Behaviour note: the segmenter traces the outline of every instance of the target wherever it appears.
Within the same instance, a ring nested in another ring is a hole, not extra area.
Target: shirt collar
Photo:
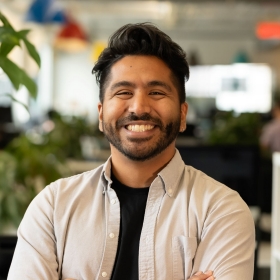
[[[107,190],[111,188],[112,181],[111,178],[111,155],[104,164],[102,170],[101,177],[103,188],[103,193]]]
[[[166,167],[161,170],[158,174],[158,176],[162,179],[166,193],[169,197],[173,197],[175,192],[176,192],[185,167],[185,163],[184,163],[178,150],[176,149],[175,155],[167,165]]]
[[[173,196],[177,189],[179,184],[179,180],[181,179],[185,165],[178,150],[176,148],[176,151],[173,157],[169,163],[158,173],[158,175],[161,179],[163,182],[164,187],[165,191],[169,197],[173,197]],[[103,166],[101,178],[102,178],[103,192],[110,189],[111,187],[112,182],[111,177],[111,156],[110,156]]]

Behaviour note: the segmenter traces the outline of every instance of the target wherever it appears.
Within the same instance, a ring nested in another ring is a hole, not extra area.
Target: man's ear
[[[188,110],[188,104],[185,102],[181,104],[181,117],[180,132],[183,132],[186,128],[187,124],[186,123],[186,118]]]
[[[99,102],[98,105],[99,123],[99,130],[103,132],[103,123],[102,125],[103,119],[103,107],[101,102]]]

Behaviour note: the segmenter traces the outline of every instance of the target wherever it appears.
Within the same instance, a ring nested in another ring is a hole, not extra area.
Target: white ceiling
[[[227,37],[239,39],[253,37],[256,24],[260,21],[267,20],[280,22],[280,1],[266,3],[266,1],[198,1],[194,2],[186,1],[176,1],[171,2],[165,1],[94,1],[85,0],[83,1],[65,0],[59,0],[60,5],[69,10],[73,15],[78,17],[93,35],[97,32],[102,34],[107,38],[117,27],[130,22],[139,22],[150,21],[156,23],[176,40],[186,36],[191,39],[204,38],[208,38],[223,39]]]
[[[223,1],[205,1],[201,0],[191,1],[135,1],[129,0],[125,1],[89,0],[54,0],[57,6],[68,11],[73,17],[80,21],[91,36],[91,37],[106,38],[118,27],[128,23],[142,22],[147,21],[155,23],[175,40],[179,40],[183,37],[188,37],[188,39],[213,39],[217,40],[226,38],[239,40],[246,38],[254,38],[255,34],[255,27],[258,22],[266,20],[273,21],[280,21],[280,1],[276,0],[234,1],[235,0]],[[32,0],[0,0],[0,7],[7,6],[16,13],[23,14],[28,8]]]

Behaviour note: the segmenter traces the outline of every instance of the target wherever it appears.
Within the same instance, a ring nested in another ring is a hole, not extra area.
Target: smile
[[[153,129],[155,127],[152,125],[128,125],[126,128],[130,131],[139,132],[143,132],[148,131]]]

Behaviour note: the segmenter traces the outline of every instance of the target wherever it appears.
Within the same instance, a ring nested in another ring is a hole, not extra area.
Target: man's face
[[[109,79],[106,85],[103,104],[99,103],[98,107],[99,111],[99,127],[104,133],[111,145],[112,152],[119,151],[129,159],[137,161],[144,161],[152,158],[168,149],[174,149],[175,145],[175,140],[179,131],[185,129],[186,123],[187,103],[180,104],[178,92],[172,80],[172,75],[171,71],[164,62],[156,57],[152,56],[133,55],[127,56],[118,61],[112,66]]]

